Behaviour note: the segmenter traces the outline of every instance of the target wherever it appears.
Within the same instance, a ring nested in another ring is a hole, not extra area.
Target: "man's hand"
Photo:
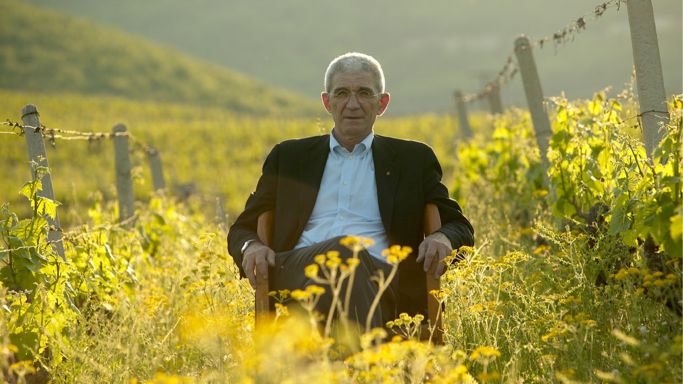
[[[439,277],[445,272],[446,266],[443,260],[452,254],[452,247],[449,239],[442,232],[435,232],[425,238],[419,246],[418,258],[415,260],[419,263],[424,260],[424,271],[427,272],[436,264],[434,275],[435,279]]]
[[[254,241],[248,245],[243,254],[242,267],[253,288],[256,288],[256,273],[259,273],[259,278],[263,279],[267,278],[267,271],[268,265],[273,266],[275,265],[275,253],[272,249],[258,241]]]

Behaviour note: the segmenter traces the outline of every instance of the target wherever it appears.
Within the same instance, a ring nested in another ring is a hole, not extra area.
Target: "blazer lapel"
[[[381,217],[386,231],[390,233],[391,224],[393,215],[395,191],[398,184],[399,176],[399,169],[395,164],[395,158],[396,154],[394,150],[387,140],[381,136],[375,135],[372,146],[378,202]]]
[[[299,175],[302,186],[299,191],[299,207],[301,207],[299,214],[299,226],[302,231],[309,219],[315,204],[317,197],[329,152],[329,135],[320,136],[321,139],[314,142],[308,148],[304,148],[304,153],[300,156]]]

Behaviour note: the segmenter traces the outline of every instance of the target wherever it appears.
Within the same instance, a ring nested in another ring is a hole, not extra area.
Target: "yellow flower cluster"
[[[276,315],[276,319],[278,319],[282,317],[288,317],[289,315],[289,311],[287,306],[283,304],[279,303],[274,303]]]
[[[318,276],[319,268],[320,267],[316,264],[309,264],[311,265],[307,265],[304,269],[304,273],[307,278],[314,278]]]
[[[395,333],[399,334],[406,339],[412,339],[419,340],[422,333],[422,323],[425,317],[421,314],[417,314],[412,317],[406,313],[401,313],[397,319],[386,322],[386,327],[390,329]]]
[[[637,268],[633,267],[628,267],[630,268],[621,268],[617,273],[612,275],[612,277],[616,280],[623,280],[632,275],[638,275],[642,272]]]
[[[643,287],[648,287],[652,286],[657,287],[661,287],[671,285],[677,282],[678,278],[676,275],[669,273],[665,277],[663,272],[657,271],[652,273],[646,272],[643,276]]]
[[[161,288],[154,286],[148,291],[144,297],[144,306],[146,314],[150,316],[154,316],[157,311],[165,308],[168,306],[169,302],[168,298],[165,293]]]
[[[618,281],[624,280],[631,276],[642,276],[642,287],[664,287],[674,284],[678,281],[678,277],[675,274],[671,273],[665,275],[663,271],[656,271],[652,272],[646,269],[640,269],[634,267],[622,268],[616,273],[612,275],[612,278]]]
[[[484,362],[488,363],[488,362],[493,360],[497,357],[501,356],[501,354],[498,350],[493,347],[489,346],[478,346],[470,355],[470,360],[475,361]]]
[[[345,264],[342,262],[339,251],[329,251],[325,254],[319,254],[314,257],[315,264],[308,265],[304,270],[305,275],[309,278],[314,279],[318,276],[319,267],[323,267],[332,270],[340,269],[345,272],[348,271],[353,270],[360,262],[358,258],[354,257],[347,259]]]
[[[390,264],[395,265],[399,263],[408,257],[412,252],[412,248],[408,246],[394,245],[382,251],[382,256],[386,257],[387,262]]]
[[[357,383],[394,383],[407,382],[464,383],[476,383],[463,361],[455,362],[450,359],[450,348],[434,347],[433,345],[412,340],[398,341],[380,344],[364,350],[351,356],[345,360],[350,382]]]
[[[484,303],[477,303],[468,307],[468,312],[475,314],[477,313],[500,314],[496,309],[498,303],[495,301],[489,301]]]
[[[541,337],[541,340],[545,342],[549,342],[558,337],[565,334],[569,331],[569,328],[567,324],[563,322],[559,322],[561,323],[551,328],[549,332]]]
[[[360,337],[361,348],[365,350],[369,348],[373,345],[377,345],[383,340],[387,338],[387,333],[385,329],[381,328],[373,328],[371,331],[364,334]]]
[[[579,312],[574,315],[567,313],[561,319],[567,323],[573,322],[586,327],[586,328],[590,328],[596,326],[597,326],[597,322],[589,318],[589,315],[585,312]]]
[[[339,241],[340,244],[350,249],[355,252],[358,252],[371,246],[375,244],[373,239],[357,236],[346,236]]]
[[[279,303],[281,303],[287,299],[290,295],[291,291],[287,289],[286,289],[275,291],[271,291],[267,294]]]
[[[437,290],[432,290],[428,293],[437,299],[438,302],[442,303],[453,293],[450,289],[446,287],[442,287],[441,289]]]
[[[18,381],[23,383],[23,378],[28,375],[37,373],[34,367],[32,362],[28,360],[23,360],[14,363],[9,366],[8,371],[11,375],[15,375],[22,379]]]
[[[321,295],[325,293],[325,289],[322,287],[314,285],[308,285],[305,290],[297,289],[291,292],[291,296],[294,300],[301,301],[307,300]]]
[[[459,364],[453,369],[449,371],[443,382],[448,383],[465,383],[469,384],[472,383],[476,383],[476,380],[470,375],[466,366],[462,364]]]
[[[515,251],[513,252],[509,252],[500,258],[500,263],[505,264],[513,264],[515,263],[529,260],[530,258],[528,254],[524,252]]]
[[[388,321],[385,325],[389,328],[405,326],[413,325],[420,325],[424,318],[423,314],[417,314],[413,317],[412,317],[406,313],[401,313],[398,318],[392,321]]]

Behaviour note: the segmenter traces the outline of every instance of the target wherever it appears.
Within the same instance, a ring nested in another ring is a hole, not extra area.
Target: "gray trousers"
[[[341,237],[336,237],[329,240],[317,243],[307,247],[276,253],[275,258],[275,265],[269,272],[270,291],[287,289],[291,291],[295,289],[304,289],[310,285],[322,285],[326,292],[320,299],[315,310],[327,317],[332,301],[331,287],[316,283],[305,276],[304,269],[307,265],[314,264],[315,256],[333,250],[338,251],[343,263],[353,256],[353,251],[338,243]],[[376,259],[363,250],[358,255],[360,262],[356,269],[348,312],[350,319],[364,327],[372,303],[378,292],[378,284],[370,278],[376,276],[379,269],[383,269],[385,278],[390,274],[391,266]],[[396,318],[398,283],[398,273],[380,299],[380,304],[374,312],[371,323],[372,327],[383,327],[386,322]],[[344,300],[348,286],[348,277],[342,288],[339,300]],[[285,303],[289,306],[295,301],[289,300]]]

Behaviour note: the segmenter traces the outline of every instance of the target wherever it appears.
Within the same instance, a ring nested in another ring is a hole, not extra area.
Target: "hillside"
[[[113,95],[133,99],[166,102],[177,102],[226,108],[239,113],[279,115],[312,115],[321,110],[315,101],[288,91],[278,90],[246,76],[210,63],[198,61],[169,48],[165,48],[110,28],[103,28],[93,23],[39,8],[12,0],[2,0],[0,4],[0,88],[25,91],[60,92]]]
[[[456,87],[470,93],[476,91],[499,71],[512,48],[515,37],[523,33],[535,38],[551,35],[579,17],[589,15],[602,0],[487,0],[435,0],[424,2],[405,0],[349,0],[342,3],[302,0],[276,1],[204,0],[200,2],[177,0],[131,0],[109,1],[77,0],[29,0],[31,2],[89,18],[176,48],[191,55],[246,73],[273,84],[303,93],[314,99],[322,88],[322,72],[332,57],[350,50],[366,51],[377,57],[383,64],[392,98],[388,114],[451,110],[453,105],[452,94]],[[593,93],[608,85],[618,90],[629,80],[633,65],[626,7],[622,2],[620,11],[610,8],[598,21],[586,16],[587,28],[565,45],[556,48],[552,43],[535,54],[545,96],[558,96],[563,90],[569,98],[590,98]],[[682,44],[681,0],[653,0],[667,94],[682,92]],[[518,77],[503,91],[504,104],[526,105]]]

